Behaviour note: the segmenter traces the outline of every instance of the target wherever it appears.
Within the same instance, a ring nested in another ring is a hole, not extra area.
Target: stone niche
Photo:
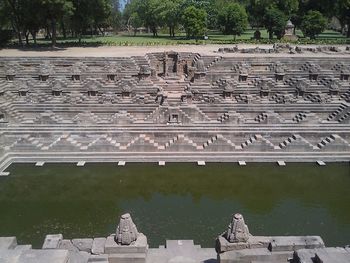
[[[169,52],[159,53],[155,54],[151,70],[151,75],[154,77],[158,75],[159,76],[166,78],[168,77],[173,78],[182,78],[185,73],[187,74],[188,69],[188,65],[192,65],[189,63],[192,63],[192,58],[181,58],[181,56],[178,52],[170,51]]]
[[[285,68],[282,64],[276,64],[275,67],[275,79],[278,83],[278,81],[283,81],[285,76],[286,69]]]
[[[9,81],[14,81],[16,74],[15,70],[11,68],[7,70],[6,73],[6,80]]]
[[[206,70],[204,62],[202,59],[198,59],[194,64],[195,71],[194,72],[194,80],[203,80],[205,77],[207,73],[206,74]]]
[[[335,79],[331,81],[329,85],[329,95],[334,96],[338,96],[340,92],[340,87],[341,87],[340,83],[336,80]]]
[[[318,66],[315,64],[311,64],[309,70],[309,80],[312,81],[317,81],[320,74],[320,70]]]
[[[310,86],[310,82],[304,79],[298,79],[295,85],[296,91],[297,96],[303,97],[309,90]]]
[[[47,81],[49,78],[50,74],[48,69],[47,68],[43,68],[40,70],[39,79],[41,81]]]
[[[116,81],[121,71],[119,66],[116,63],[112,62],[105,67],[105,71],[107,72],[107,80],[110,81]]]
[[[222,85],[221,87],[223,88],[223,96],[225,99],[230,98],[234,97],[233,96],[234,90],[237,88],[238,84],[236,81],[225,81]]]
[[[151,68],[147,65],[141,65],[140,68],[139,73],[138,75],[140,80],[144,80],[150,77],[152,73]]]
[[[271,95],[272,86],[273,88],[273,83],[271,79],[261,79],[259,83],[258,82],[258,87],[260,91],[260,97],[269,97],[270,93]]]
[[[248,64],[242,63],[240,64],[238,64],[234,65],[232,69],[236,72],[238,72],[238,81],[241,82],[246,82],[250,73],[250,66]]]
[[[341,71],[340,80],[345,81],[349,81],[350,77],[350,70],[343,70]]]

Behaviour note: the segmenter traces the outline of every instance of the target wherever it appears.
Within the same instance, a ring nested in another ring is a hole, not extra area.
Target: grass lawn
[[[187,39],[184,33],[180,33],[174,38],[169,37],[168,34],[159,33],[158,37],[154,37],[150,34],[143,33],[135,36],[125,33],[121,33],[117,35],[109,36],[84,36],[80,45],[77,38],[66,38],[68,39],[58,38],[57,45],[70,46],[103,46],[101,45],[119,46],[168,45],[191,44],[225,44],[248,43],[258,44],[259,43],[268,43],[281,42],[276,39],[272,40],[268,40],[268,34],[266,30],[260,30],[262,39],[261,41],[252,40],[255,30],[249,29],[240,36],[236,36],[236,40],[232,35],[224,35],[220,32],[216,31],[208,31],[208,40],[199,40]],[[316,40],[311,40],[304,38],[301,31],[297,30],[296,34],[298,35],[300,44],[347,44],[349,43],[345,36],[341,35],[339,32],[328,30],[318,36]],[[50,45],[50,40],[39,39],[38,44],[43,46]]]

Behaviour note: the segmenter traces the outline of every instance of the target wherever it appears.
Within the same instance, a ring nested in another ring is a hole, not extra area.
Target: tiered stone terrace
[[[27,162],[47,161],[56,162],[101,161],[226,161],[346,161],[350,161],[350,57],[335,58],[331,56],[279,57],[241,57],[187,53],[168,52],[147,54],[143,56],[108,58],[27,58],[3,57],[0,62],[0,121],[1,171],[14,161]]]

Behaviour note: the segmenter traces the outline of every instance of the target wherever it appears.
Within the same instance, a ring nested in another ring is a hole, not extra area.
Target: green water
[[[321,235],[328,246],[350,244],[350,164],[329,164],[325,167],[319,167],[314,164],[287,164],[287,167],[279,167],[274,164],[249,164],[245,167],[231,164],[208,164],[205,168],[189,164],[168,164],[164,167],[159,167],[155,164],[128,164],[124,167],[118,167],[114,164],[88,164],[84,167],[77,167],[73,164],[47,164],[43,167],[36,167],[32,164],[17,164],[10,167],[11,176],[0,179],[0,236],[16,235],[20,243],[30,243],[40,248],[46,234],[53,233],[61,233],[67,238],[106,236],[114,231],[120,213],[130,212],[139,230],[147,235],[151,248],[165,243],[165,239],[194,239],[196,243],[206,247],[213,247],[215,237],[226,229],[232,213],[239,212],[243,214],[252,234],[257,235]]]

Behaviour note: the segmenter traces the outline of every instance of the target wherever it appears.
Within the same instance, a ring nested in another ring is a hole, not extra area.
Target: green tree
[[[158,36],[158,27],[162,26],[163,24],[162,14],[164,6],[161,3],[162,0],[141,0],[143,1],[138,1],[137,9],[134,11],[138,13],[143,22],[146,27],[149,27],[152,32],[154,37]]]
[[[78,37],[80,44],[83,33],[93,22],[91,6],[91,4],[89,0],[73,0],[73,5],[74,11],[71,17],[71,25],[72,29],[77,37]]]
[[[72,1],[68,0],[41,0],[46,16],[49,21],[51,26],[52,36],[52,46],[55,46],[57,41],[57,23],[67,14],[72,14],[74,9]]]
[[[348,39],[350,36],[350,1],[348,0],[335,0],[335,7],[334,9],[336,13],[335,15],[339,20],[341,24],[342,29],[344,29],[346,25],[348,27],[346,35]]]
[[[36,36],[40,29],[41,28],[45,25],[45,19],[44,10],[40,0],[33,0],[29,1],[23,1],[23,10],[25,10],[22,15],[23,17],[23,31],[25,35],[26,40],[26,44],[29,45],[29,34],[31,34],[35,44],[36,44]]]
[[[5,12],[9,12],[5,15],[9,15],[11,19],[12,28],[13,28],[17,35],[19,45],[23,45],[22,37],[23,25],[23,13],[25,12],[23,9],[23,0],[5,0],[3,3],[3,7],[5,11]]]
[[[204,9],[197,8],[193,6],[188,6],[184,11],[182,17],[182,22],[186,32],[188,38],[192,37],[197,39],[203,36],[204,36],[206,29],[206,23],[207,15]]]
[[[160,14],[162,21],[167,25],[169,29],[169,33],[170,37],[175,37],[175,30],[178,25],[181,18],[181,13],[183,2],[183,0],[165,0],[160,4],[162,5],[161,10],[162,10]]]
[[[274,0],[274,5],[280,10],[289,18],[298,11],[299,5],[299,0]]]
[[[256,28],[258,29],[264,26],[264,16],[267,9],[272,7],[274,1],[270,0],[248,0],[247,5],[248,18],[251,26]]]
[[[143,25],[142,22],[141,18],[139,17],[138,13],[134,12],[134,14],[133,12],[130,18],[130,24],[132,27],[134,31],[134,36],[136,36],[137,30],[137,29]]]
[[[306,36],[312,38],[310,39],[315,39],[317,35],[321,33],[326,29],[327,23],[327,19],[318,11],[309,11],[303,18],[301,25],[301,29],[305,37]]]
[[[272,39],[274,34],[276,35],[278,39],[282,38],[284,34],[286,23],[288,19],[287,18],[283,12],[276,8],[270,8],[266,10],[264,17],[264,25],[267,30],[269,34],[269,39]]]
[[[235,37],[242,34],[245,30],[248,24],[248,17],[244,7],[241,5],[237,3],[232,3],[228,5],[227,5],[219,11],[218,22],[221,27],[223,33],[226,34],[231,34]]]
[[[103,32],[103,28],[109,27],[111,25],[108,18],[111,16],[112,12],[112,4],[110,0],[95,0],[93,1],[89,1],[90,3],[91,12],[93,21],[93,26],[95,27],[95,31],[99,30],[102,35],[106,34]]]

